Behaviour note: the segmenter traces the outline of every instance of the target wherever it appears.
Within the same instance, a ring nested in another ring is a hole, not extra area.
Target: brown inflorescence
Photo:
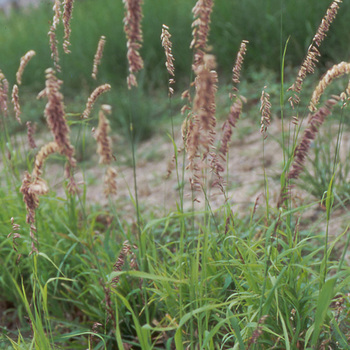
[[[137,249],[137,246],[134,245],[133,248],[130,244],[128,240],[124,241],[123,246],[120,252],[116,262],[113,267],[113,271],[116,272],[121,272],[126,260],[127,256],[130,255],[131,257],[130,267],[134,269],[138,269],[138,267],[135,254],[132,250],[132,248]],[[112,279],[112,286],[115,287],[119,281],[119,276],[117,276]]]
[[[250,349],[253,344],[256,344],[259,338],[263,333],[263,329],[262,325],[264,324],[266,320],[269,316],[267,315],[263,315],[258,321],[257,326],[248,342],[248,350]]]
[[[169,32],[169,27],[163,24],[162,29],[161,39],[162,45],[165,51],[166,60],[165,64],[168,72],[171,77],[174,77],[175,75],[174,58],[172,52],[172,43],[170,40],[171,36]],[[173,96],[174,90],[171,86],[175,83],[175,79],[171,78],[169,80],[169,96]]]
[[[116,179],[118,175],[117,171],[113,168],[109,166],[106,171],[104,179],[104,193],[106,197],[117,194],[117,184]]]
[[[59,59],[58,46],[58,42],[56,38],[56,33],[53,27],[52,25],[48,33],[49,37],[51,54],[51,58],[53,59],[56,70],[60,72],[61,70],[61,68],[59,64]]]
[[[242,112],[243,102],[243,97],[242,96],[236,98],[235,102],[231,105],[229,114],[228,118],[224,123],[222,127],[223,135],[221,141],[221,146],[219,150],[223,160],[224,160],[228,151],[229,147],[229,143],[231,139],[232,133],[232,128],[235,128],[237,122],[240,118],[241,112]]]
[[[27,137],[29,146],[33,149],[37,147],[33,136],[35,132],[36,125],[32,126],[30,121],[28,121],[26,122],[27,130]]]
[[[111,114],[111,106],[107,105],[102,105],[99,115],[99,123],[95,133],[95,137],[97,142],[97,152],[100,157],[99,164],[105,164],[110,165],[114,157],[112,151],[112,146],[111,139],[108,135],[110,129],[109,122],[106,117],[104,113]],[[117,182],[116,184],[117,171],[109,166],[106,171],[104,179],[104,192],[107,197],[110,195],[117,195]]]
[[[61,16],[61,1],[59,0],[55,0],[53,8],[54,14],[52,24],[48,33],[50,46],[51,54],[51,58],[53,59],[56,70],[59,71],[61,70],[59,63],[58,42],[56,38],[56,30],[60,20]]]
[[[59,145],[55,142],[49,142],[49,143],[45,145],[41,148],[36,156],[34,164],[34,168],[32,173],[32,177],[36,178],[40,177],[42,173],[42,169],[45,161],[48,157],[50,155],[54,153],[59,153],[60,149]]]
[[[186,125],[187,129],[186,144],[186,149],[190,163],[189,166],[193,171],[195,158],[199,156],[199,149],[202,145],[204,149],[203,154],[203,158],[205,158],[214,142],[215,130],[216,123],[215,112],[216,107],[215,102],[215,95],[217,88],[217,76],[216,72],[211,70],[215,62],[213,55],[206,55],[207,64],[200,65],[196,71],[196,78],[195,82],[196,92],[193,103],[193,116],[188,120]]]
[[[16,120],[17,120],[20,125],[22,123],[20,118],[21,112],[19,101],[19,90],[17,85],[15,83],[12,90],[12,98],[11,100],[13,104],[15,113]]]
[[[9,84],[7,80],[1,70],[0,71],[0,109],[1,111],[5,117],[7,116],[8,108],[7,104],[8,100],[8,96]]]
[[[47,183],[40,177],[42,173],[42,168],[47,157],[51,154],[59,151],[59,146],[54,142],[50,142],[50,143],[42,147],[38,153],[36,157],[33,171],[31,176],[27,171],[25,172],[20,191],[23,195],[23,200],[26,206],[27,213],[26,220],[30,225],[30,236],[32,240],[32,249],[31,254],[34,252],[38,252],[36,245],[37,241],[35,237],[36,230],[35,223],[35,211],[39,204],[39,197],[47,193],[49,189]]]
[[[320,127],[324,122],[326,117],[331,113],[332,108],[338,101],[335,99],[329,99],[324,106],[311,116],[308,122],[308,126],[304,133],[300,143],[296,148],[294,154],[294,158],[291,170],[288,175],[288,179],[297,179],[302,171],[306,157],[310,147],[311,142],[314,140],[317,134]]]
[[[322,20],[320,25],[312,41],[312,44],[309,46],[307,54],[300,68],[295,83],[288,89],[296,92],[289,100],[292,106],[299,103],[299,94],[302,88],[303,82],[307,74],[312,74],[320,56],[319,48],[327,33],[331,24],[335,18],[340,4],[343,0],[334,0],[330,6],[327,10],[326,14]]]
[[[110,131],[110,125],[108,120],[104,114],[111,114],[111,105],[102,105],[99,116],[99,122],[98,127],[95,134],[98,145],[97,153],[100,155],[100,163],[105,164],[110,164],[114,157],[112,153],[112,145],[111,138],[107,135]]]
[[[73,6],[74,0],[64,0],[64,7],[62,19],[64,27],[64,37],[63,48],[65,53],[69,55],[70,51],[68,47],[70,46],[70,36],[71,32],[70,23],[72,16]]]
[[[260,102],[261,100],[261,105],[260,109],[261,115],[261,129],[260,131],[264,136],[265,139],[267,136],[266,134],[268,126],[271,124],[271,110],[270,95],[264,90],[268,87],[266,86],[265,86],[262,92]]]
[[[143,68],[143,60],[139,52],[142,46],[143,38],[142,32],[141,21],[143,16],[142,12],[142,8],[143,0],[123,0],[124,5],[125,9],[124,24],[124,31],[126,35],[127,41],[127,57],[129,65],[129,75],[127,79],[128,88],[131,89],[132,86],[137,86],[137,83],[135,74]]]
[[[63,101],[63,95],[59,92],[62,81],[58,80],[53,69],[51,68],[46,70],[46,86],[42,93],[39,94],[40,97],[45,95],[48,100],[47,104],[46,104],[44,113],[49,127],[59,148],[59,152],[67,157],[72,167],[76,167],[76,161],[74,157],[74,148],[71,143],[69,135],[70,131],[65,118],[65,107]]]
[[[18,85],[21,85],[22,81],[22,76],[25,68],[31,59],[36,54],[34,50],[29,50],[20,60],[20,65],[16,74],[16,78]]]
[[[17,239],[21,238],[21,236],[19,232],[20,228],[20,225],[15,223],[15,221],[13,217],[11,217],[11,220],[12,230],[7,236],[7,238],[10,238],[12,235],[13,246],[12,244],[13,249],[17,254],[18,252],[17,248],[18,244]],[[17,259],[17,263],[18,263],[21,256],[20,254]]]
[[[240,82],[240,74],[242,66],[247,49],[247,44],[250,42],[246,40],[243,40],[241,43],[240,48],[237,54],[236,61],[232,71],[233,73],[233,75],[232,80],[234,84],[239,84]],[[234,87],[234,91],[235,90],[238,88]]]
[[[110,164],[113,159],[112,149],[111,144],[111,140],[108,134],[110,130],[109,122],[104,113],[111,113],[111,107],[108,105],[103,105],[99,113],[99,121],[98,126],[95,132],[95,135],[97,143],[97,152],[100,157],[99,164]]]
[[[317,111],[313,114],[309,116],[308,125],[304,132],[300,142],[295,149],[294,154],[294,158],[289,172],[287,175],[287,181],[292,180],[298,179],[304,167],[304,165],[311,143],[315,139],[320,127],[324,122],[327,116],[331,114],[332,108],[339,100],[340,97],[334,96],[334,98],[327,100],[324,106]],[[276,207],[281,207],[284,202],[289,194],[292,187],[292,185],[285,185],[281,190],[278,202]]]
[[[96,52],[94,58],[93,65],[92,78],[96,80],[97,79],[98,67],[100,64],[102,59],[104,47],[105,46],[106,40],[105,36],[101,36],[99,40]]]
[[[56,30],[59,23],[60,19],[62,15],[61,10],[61,0],[54,0],[54,5],[53,7],[54,15],[52,23],[53,28]]]
[[[92,110],[94,104],[98,98],[99,96],[108,91],[111,89],[111,85],[107,84],[105,84],[98,87],[93,91],[89,97],[84,111],[82,115],[83,120],[84,119],[88,118]]]
[[[247,44],[250,43],[246,40],[243,40],[240,45],[240,49],[237,54],[235,64],[232,70],[233,73],[232,78],[233,87],[232,88],[232,93],[230,93],[230,98],[232,102],[229,113],[228,118],[223,124],[222,129],[222,134],[221,145],[219,150],[219,154],[223,162],[226,162],[226,156],[229,149],[229,145],[233,132],[232,128],[235,128],[237,122],[240,118],[242,111],[243,103],[246,99],[242,96],[237,96],[236,94],[238,91],[238,86],[237,86],[240,82],[240,74],[242,66],[247,49]]]
[[[317,109],[316,106],[318,103],[320,98],[324,92],[327,87],[331,84],[333,80],[342,76],[345,74],[350,74],[350,63],[344,62],[342,62],[336,65],[334,65],[331,69],[330,68],[319,82],[312,95],[311,101],[309,105],[309,109],[310,111],[314,111]]]
[[[193,29],[192,34],[193,38],[191,43],[190,48],[194,49],[194,58],[193,62],[194,70],[196,70],[199,66],[203,65],[203,60],[204,56],[208,49],[207,44],[210,27],[211,18],[210,19],[214,4],[214,0],[198,0],[192,10],[194,19],[192,23],[192,27]]]

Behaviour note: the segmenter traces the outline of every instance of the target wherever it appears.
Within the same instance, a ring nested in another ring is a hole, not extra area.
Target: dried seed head
[[[335,18],[340,4],[343,0],[334,0],[328,9],[325,16],[322,20],[317,32],[314,37],[311,45],[309,46],[307,54],[299,70],[296,80],[289,90],[295,91],[295,95],[290,98],[290,103],[294,109],[294,104],[298,104],[300,100],[298,95],[302,88],[303,82],[307,74],[312,74],[317,63],[318,59],[321,55],[318,49],[319,48],[327,33],[331,24]]]
[[[141,22],[143,16],[142,12],[142,8],[143,0],[123,0],[124,5],[125,9],[124,24],[124,31],[126,35],[127,41],[127,57],[129,65],[129,75],[127,79],[128,87],[130,90],[132,86],[137,86],[137,82],[136,80],[135,73],[139,71],[143,68],[143,61],[140,55],[139,51],[141,48],[143,40]]]
[[[263,333],[263,329],[261,325],[264,324],[268,316],[269,315],[264,315],[258,321],[257,326],[248,342],[248,350],[251,348],[251,345],[256,344],[259,338]]]
[[[319,27],[313,39],[313,42],[319,47],[326,36],[327,33],[331,24],[335,18],[337,14],[338,8],[339,10],[339,4],[343,1],[341,0],[334,0],[330,6],[327,10],[325,17],[323,18]]]
[[[250,42],[246,40],[243,40],[241,43],[239,51],[238,51],[235,64],[233,68],[233,75],[232,80],[234,84],[239,84],[240,82],[240,74],[242,66],[247,49],[247,44]],[[236,86],[235,88],[234,86],[234,90],[237,90]]]
[[[19,232],[20,228],[20,225],[15,223],[14,219],[15,218],[11,217],[12,230],[7,236],[7,238],[10,238],[12,235],[13,244],[12,246],[14,251],[17,253],[18,253],[17,246],[18,246],[18,242],[16,240],[21,238],[21,236]],[[20,254],[17,259],[17,265],[21,256]]]
[[[12,93],[12,102],[14,106],[15,115],[16,119],[20,125],[22,123],[20,117],[21,111],[19,101],[19,92],[18,87],[16,84],[13,86]]]
[[[117,194],[117,184],[116,180],[117,176],[118,175],[116,170],[114,168],[110,167],[108,167],[106,171],[105,177],[104,180],[104,193],[106,197]]]
[[[38,206],[39,204],[39,199],[38,195],[34,192],[30,191],[30,187],[32,183],[32,179],[31,175],[27,172],[25,172],[20,191],[23,195],[23,200],[26,206],[27,214],[26,219],[27,223],[34,223],[35,221],[35,210]]]
[[[20,65],[16,74],[16,78],[18,85],[21,85],[22,76],[25,68],[33,56],[36,54],[34,50],[29,50],[22,58],[21,56]]]
[[[66,163],[64,171],[65,178],[68,180],[67,187],[68,192],[72,195],[78,194],[80,192],[80,188],[78,187],[78,183],[77,184],[74,178],[73,171],[73,170],[70,164],[68,163]],[[80,182],[79,184],[81,184],[85,182]]]
[[[36,126],[35,124],[32,128],[30,120],[26,122],[27,130],[27,137],[30,148],[34,149],[35,148],[37,147],[33,136],[35,132]]]
[[[92,78],[96,80],[98,71],[98,67],[100,64],[102,59],[104,47],[106,42],[106,40],[105,36],[101,36],[99,40],[96,53],[94,57],[93,65]]]
[[[7,80],[1,70],[0,71],[0,109],[1,111],[5,117],[7,116],[8,108],[7,104],[8,100],[8,96],[9,84]]]
[[[108,84],[105,84],[98,87],[93,91],[88,99],[85,109],[81,117],[85,119],[88,118],[92,110],[94,104],[100,95],[110,90],[111,88],[112,87]]]
[[[201,65],[195,70],[196,76],[195,82],[196,94],[193,103],[193,116],[187,121],[186,149],[189,161],[189,168],[193,171],[199,167],[195,165],[195,159],[200,156],[200,151],[202,151],[202,159],[205,159],[213,146],[214,140],[216,133],[215,129],[216,125],[216,119],[215,115],[216,111],[215,95],[217,90],[217,74],[213,69],[215,66],[215,60],[213,55],[205,55],[203,58],[203,65]],[[195,185],[197,181],[197,177],[193,173],[193,184]]]
[[[50,30],[48,33],[50,46],[51,54],[51,58],[53,59],[55,68],[59,73],[61,70],[61,68],[59,64],[59,63],[58,42],[56,38],[56,32],[54,26],[52,26],[51,25]]]
[[[263,92],[262,90],[261,99],[261,105],[260,109],[261,115],[261,128],[260,132],[264,135],[264,138],[268,137],[266,136],[267,129],[271,122],[271,110],[270,95],[264,90],[268,87],[266,86],[265,85]]]
[[[110,105],[103,105],[100,111],[99,116],[99,122],[98,127],[95,132],[95,135],[97,143],[97,152],[100,157],[99,164],[109,164],[112,162],[113,158],[111,143],[111,140],[108,134],[110,130],[109,122],[104,113],[110,113]]]
[[[222,127],[223,135],[221,141],[221,146],[219,151],[221,155],[222,160],[226,162],[226,156],[228,152],[229,148],[229,144],[231,140],[231,137],[233,132],[232,128],[235,128],[237,122],[240,118],[242,112],[243,102],[242,97],[236,97],[236,99],[232,105],[231,105],[229,114],[228,118],[224,123]]]
[[[33,170],[32,175],[33,178],[38,178],[40,177],[42,173],[42,169],[45,161],[49,156],[50,155],[54,153],[57,153],[61,150],[56,142],[50,142],[41,148],[36,156]]]
[[[316,113],[311,116],[308,122],[308,126],[304,132],[303,136],[300,142],[296,148],[294,154],[294,158],[290,172],[288,174],[288,179],[297,179],[303,169],[305,160],[310,147],[311,142],[315,139],[317,134],[320,127],[324,122],[326,117],[331,114],[332,107],[338,102],[334,99],[331,99],[326,102],[325,106],[319,109]]]
[[[203,60],[204,64],[198,67],[195,72],[196,76],[195,82],[196,92],[193,103],[193,112],[194,116],[189,126],[188,124],[187,143],[187,147],[188,157],[190,161],[190,166],[193,170],[193,164],[191,164],[198,155],[199,146],[203,147],[203,153],[202,158],[205,159],[213,145],[216,132],[215,130],[216,124],[216,107],[215,96],[217,89],[217,73],[213,69],[215,66],[215,60],[213,55],[204,55]]]
[[[316,111],[316,106],[318,103],[320,98],[324,92],[327,86],[329,86],[333,80],[342,76],[345,74],[349,74],[350,72],[350,63],[344,62],[342,62],[336,65],[335,65],[330,69],[327,72],[319,82],[312,95],[311,101],[309,106],[309,110],[312,111]]]
[[[60,19],[62,15],[61,10],[61,0],[54,0],[54,5],[53,7],[54,15],[52,23],[53,28],[56,29],[59,23]]]
[[[135,254],[131,251],[132,246],[130,244],[128,240],[124,241],[123,246],[120,252],[117,260],[113,267],[113,271],[118,272],[122,271],[122,269],[125,263],[125,261],[128,255],[131,255],[131,262],[133,262],[133,268],[138,268],[137,265],[136,258]],[[116,287],[116,285],[119,281],[119,276],[116,276],[116,277],[112,279],[112,286]],[[134,244],[133,248],[137,250],[137,248]]]
[[[50,68],[46,70],[46,86],[44,95],[47,97],[48,101],[45,108],[44,114],[47,120],[48,125],[60,150],[59,152],[67,157],[72,167],[76,167],[76,161],[74,158],[74,148],[71,144],[69,135],[70,131],[65,118],[65,113],[64,109],[63,96],[60,92],[60,86],[62,83],[62,81],[58,80],[53,69]]]
[[[174,58],[172,54],[172,43],[170,40],[171,36],[169,32],[169,27],[163,24],[162,29],[161,39],[162,45],[165,51],[166,61],[165,65],[170,76],[174,77],[175,75]],[[172,87],[170,85],[174,84],[175,80],[171,78],[169,80],[169,96],[172,96],[174,91]]]
[[[205,53],[208,49],[207,44],[210,27],[211,18],[210,19],[214,4],[213,0],[198,0],[192,10],[194,20],[192,23],[192,34],[193,38],[189,48],[194,48],[194,70],[203,64],[203,60]]]
[[[62,19],[64,27],[64,39],[63,48],[65,53],[69,55],[70,51],[68,48],[71,45],[69,39],[70,41],[70,36],[71,32],[70,23],[72,16],[73,6],[74,0],[64,0],[64,9]]]

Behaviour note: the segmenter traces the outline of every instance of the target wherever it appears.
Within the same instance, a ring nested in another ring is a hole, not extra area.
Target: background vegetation
[[[247,69],[256,72],[265,67],[279,73],[281,49],[290,35],[290,41],[285,61],[287,66],[298,66],[302,60],[320,21],[330,2],[329,0],[310,0],[306,2],[302,0],[287,1],[275,0],[246,0],[244,1],[216,1],[214,8],[209,41],[217,58],[221,77],[227,81],[231,79],[231,71],[241,40],[245,39],[250,41],[249,49],[245,60]],[[126,63],[126,45],[122,21],[124,13],[122,1],[106,0],[102,2],[90,0],[77,0],[73,15],[72,26],[72,55],[62,55],[62,78],[65,82],[65,87],[80,91],[95,84],[91,77],[91,65],[99,37],[104,34],[107,39],[103,64],[100,68],[99,81],[109,81],[114,88],[125,87]],[[166,73],[164,69],[164,54],[159,41],[162,24],[167,24],[171,29],[177,76],[178,81],[188,83],[192,54],[190,49],[192,16],[191,11],[195,1],[181,0],[145,1],[143,26],[144,42],[142,52],[145,62],[145,70],[141,84],[151,90],[155,87],[166,83]],[[7,73],[8,79],[13,82],[19,59],[24,53],[31,49],[35,50],[38,56],[29,66],[24,79],[24,85],[31,88],[41,88],[44,77],[43,67],[51,66],[49,46],[47,42],[48,22],[52,15],[52,1],[44,0],[38,10],[13,11],[10,17],[1,14],[0,37],[1,46],[0,59],[2,70]],[[332,26],[326,40],[327,46],[322,50],[321,67],[328,65],[332,62],[346,60],[350,52],[349,46],[350,36],[347,26],[350,20],[350,4],[345,0],[336,21]]]

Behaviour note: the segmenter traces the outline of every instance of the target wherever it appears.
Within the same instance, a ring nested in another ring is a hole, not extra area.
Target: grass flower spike
[[[17,85],[16,84],[13,86],[12,93],[12,101],[14,108],[16,120],[17,120],[20,125],[22,122],[20,118],[21,110],[19,102],[19,90]]]
[[[27,130],[27,137],[29,146],[33,149],[37,147],[34,139],[35,126],[37,125],[32,126],[30,121],[28,121],[26,122]]]
[[[73,6],[74,0],[64,0],[64,9],[62,19],[64,27],[64,37],[63,48],[65,53],[69,55],[70,51],[68,47],[70,46],[70,40],[71,30],[70,23],[72,16]]]
[[[270,95],[264,90],[268,87],[265,86],[263,91],[262,92],[260,102],[261,100],[261,105],[260,109],[261,115],[261,132],[264,136],[264,138],[268,137],[266,136],[267,129],[271,122],[271,110]]]
[[[46,87],[42,94],[48,98],[44,113],[49,127],[59,148],[60,153],[65,155],[68,159],[72,167],[75,167],[76,163],[74,156],[74,148],[71,143],[69,135],[70,131],[65,118],[65,107],[63,101],[63,96],[60,92],[60,86],[62,83],[55,75],[55,71],[50,68],[46,70]]]
[[[317,109],[316,106],[318,103],[320,98],[324,92],[327,87],[331,84],[333,80],[342,76],[346,74],[350,74],[350,63],[344,62],[342,62],[336,65],[335,65],[330,69],[327,72],[319,82],[312,95],[311,101],[309,105],[309,109],[310,111],[314,111]]]
[[[6,118],[7,115],[8,109],[7,101],[8,103],[8,95],[9,85],[7,80],[4,75],[0,69],[0,109],[3,114]]]
[[[36,54],[34,50],[30,50],[22,57],[20,61],[20,65],[18,70],[16,74],[16,78],[18,86],[19,85],[21,85],[22,81],[22,76],[25,68],[31,59]]]
[[[123,0],[124,5],[125,9],[124,24],[124,31],[126,35],[127,41],[127,57],[129,65],[129,75],[127,79],[128,88],[130,89],[134,86],[137,86],[137,83],[135,74],[142,69],[144,65],[143,60],[139,52],[141,48],[143,40],[141,21],[143,16],[142,13],[142,8],[143,0]]]
[[[106,117],[104,113],[111,113],[111,107],[108,105],[102,105],[99,115],[99,123],[95,133],[96,140],[98,145],[97,152],[100,157],[100,161],[99,159],[100,164],[110,164],[113,159],[111,144],[111,140],[108,134],[110,130],[109,122]]]
[[[106,40],[105,36],[101,36],[99,40],[96,53],[94,57],[93,66],[92,77],[95,81],[97,79],[98,67],[100,64],[102,59],[104,47],[106,42]]]
[[[161,39],[162,45],[165,51],[166,60],[165,64],[168,72],[171,77],[174,77],[175,75],[174,58],[172,54],[172,43],[170,40],[171,36],[169,32],[169,27],[163,24],[162,29]],[[169,80],[169,96],[173,95],[174,91],[171,85],[175,83],[175,79],[171,78]]]
[[[111,87],[109,84],[105,84],[98,87],[93,91],[88,99],[85,109],[82,115],[83,120],[84,119],[88,118],[92,110],[94,104],[98,98],[99,96],[108,91],[112,88]]]
[[[234,84],[239,84],[240,82],[240,74],[244,59],[247,49],[247,44],[250,42],[246,40],[243,40],[241,43],[240,48],[238,52],[235,64],[233,68],[233,73],[232,80]],[[238,88],[234,87],[234,91],[235,90]]]
[[[208,49],[207,45],[208,37],[210,29],[211,15],[213,8],[214,4],[214,0],[198,0],[192,10],[194,20],[192,24],[193,29],[192,34],[193,39],[190,45],[190,48],[194,49],[194,60],[193,64],[194,66],[194,70],[203,64],[203,60],[204,56]]]
[[[50,46],[51,54],[51,58],[53,59],[56,70],[59,71],[61,70],[59,63],[58,40],[57,42],[56,33],[57,27],[59,23],[62,14],[61,13],[61,1],[59,0],[55,0],[53,8],[54,14],[52,22],[52,24],[48,33]]]
[[[112,146],[111,139],[108,135],[110,129],[109,122],[105,115],[106,114],[111,114],[111,106],[107,105],[102,105],[99,115],[99,123],[95,133],[95,137],[97,142],[97,152],[100,157],[99,163],[102,164],[110,165],[114,158],[112,151]],[[104,192],[106,196],[113,195],[117,194],[117,185],[116,183],[117,171],[110,166],[106,170],[104,181]]]
[[[299,104],[299,94],[302,88],[303,82],[307,74],[312,74],[320,56],[319,48],[327,33],[329,29],[331,24],[335,18],[340,4],[343,0],[334,0],[328,9],[314,37],[311,45],[309,46],[307,54],[300,68],[295,83],[288,89],[295,92],[294,96],[290,97],[289,101],[294,108],[294,104]]]

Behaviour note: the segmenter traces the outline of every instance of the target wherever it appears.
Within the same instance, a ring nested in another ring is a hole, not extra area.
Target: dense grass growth
[[[192,3],[182,0],[153,4],[146,2],[144,9],[144,47],[141,51],[147,69],[136,74],[140,87],[126,91],[125,38],[122,30],[123,8],[121,1],[105,1],[105,5],[87,0],[76,1],[72,23],[72,55],[61,56],[62,71],[59,82],[53,70],[46,39],[48,18],[53,18],[49,4],[43,3],[36,18],[15,14],[5,21],[12,25],[4,50],[8,55],[11,47],[18,60],[29,48],[38,51],[25,70],[19,97],[28,89],[21,121],[31,120],[30,110],[44,109],[40,136],[36,138],[37,147],[30,148],[10,106],[4,109],[4,79],[0,80],[0,152],[0,265],[0,349],[174,349],[179,350],[256,349],[349,349],[350,334],[349,199],[349,145],[341,143],[348,135],[347,117],[350,91],[346,79],[327,88],[331,80],[350,73],[350,63],[343,62],[332,68],[330,81],[320,80],[315,91],[327,89],[316,110],[308,113],[309,93],[300,93],[302,101],[291,109],[285,78],[286,65],[295,63],[298,55],[289,55],[299,43],[301,56],[313,37],[317,11],[319,22],[327,7],[320,0],[297,28],[297,11],[305,2],[271,1],[217,2],[212,18],[210,38],[221,72],[230,72],[234,54],[242,38],[251,39],[245,62],[252,69],[251,80],[262,83],[259,88],[236,80],[235,91],[223,79],[217,93],[213,54],[200,55],[199,49],[208,50],[205,45],[193,48],[196,56],[191,74],[192,53],[188,48],[191,39]],[[168,141],[173,147],[165,162],[173,165],[173,182],[164,181],[164,204],[152,205],[152,187],[143,197],[137,187],[140,176],[137,158],[138,140],[154,127],[150,120],[156,114],[168,115]],[[184,81],[196,78],[188,100],[189,114],[179,122],[176,109],[184,104],[178,97],[160,99],[167,76],[162,70],[164,53],[159,43],[160,24],[167,21],[171,29],[179,78]],[[247,191],[246,205],[239,209],[233,177],[240,169],[230,169],[230,163],[238,154],[239,144],[255,133],[259,134],[258,156],[249,173],[260,193],[251,201],[251,191]],[[118,149],[111,146],[115,131],[109,134],[108,120],[123,114],[120,124],[130,136],[128,145]],[[89,78],[98,38],[103,34],[108,37],[97,83]],[[100,83],[111,83],[113,92],[93,99],[95,111],[82,120],[87,95]],[[239,118],[245,99],[261,122],[252,125],[250,134],[241,131]],[[114,193],[114,168],[121,164],[120,157],[131,164],[118,178],[119,192],[127,186],[127,197]],[[18,65],[5,56],[0,61],[0,68],[9,79],[11,88]],[[325,60],[336,57],[336,63],[348,49],[333,32],[327,44],[339,44],[339,56],[331,52]],[[269,78],[269,70],[258,70],[261,66],[280,67],[280,77],[260,93]],[[89,182],[93,176],[100,186],[94,200],[88,200]],[[270,149],[281,156],[273,173],[268,171]],[[27,20],[37,24],[31,38],[26,35]],[[236,139],[236,149],[229,146],[231,132],[244,134]],[[347,14],[345,3],[339,12],[340,24]],[[296,33],[285,48],[286,32]],[[94,163],[95,141],[101,164]],[[311,197],[299,192],[301,187],[315,196]],[[109,191],[102,206],[103,188]],[[33,100],[40,90],[43,101]],[[253,30],[258,30],[262,40],[257,40]],[[210,22],[205,22],[200,30],[208,29]],[[279,143],[279,151],[268,146]],[[261,111],[256,105],[261,95]],[[255,17],[254,23],[246,20]]]

